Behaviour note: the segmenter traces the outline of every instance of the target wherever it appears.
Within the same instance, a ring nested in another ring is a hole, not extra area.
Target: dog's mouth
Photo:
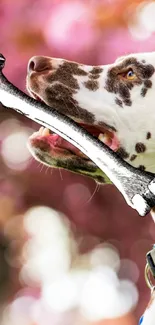
[[[29,140],[29,144],[31,148],[33,154],[33,149],[48,153],[54,158],[72,158],[76,156],[88,161],[90,159],[80,151],[80,150],[70,143],[62,138],[62,137],[52,132],[48,128],[41,127],[38,131],[33,133]],[[113,128],[103,123],[103,126],[97,125],[93,125],[87,124],[81,121],[77,123],[86,130],[92,135],[97,138],[112,149],[113,151],[117,151],[119,147],[119,141]],[[44,100],[37,94],[29,90],[30,94],[34,98],[38,101],[44,102]],[[77,119],[73,118],[75,121]]]

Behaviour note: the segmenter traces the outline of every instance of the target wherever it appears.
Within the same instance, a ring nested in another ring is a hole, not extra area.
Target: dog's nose
[[[37,72],[41,72],[46,70],[50,70],[51,68],[51,64],[49,58],[40,56],[35,56],[31,58],[28,64],[28,72],[33,72],[31,71]]]

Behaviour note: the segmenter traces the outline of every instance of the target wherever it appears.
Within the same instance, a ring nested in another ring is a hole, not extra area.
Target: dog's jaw
[[[36,69],[29,71],[27,79],[27,87],[34,96],[37,96],[47,104],[52,107],[71,117],[78,122],[90,125],[95,125],[99,127],[104,127],[104,130],[110,130],[118,141],[119,145],[115,149],[121,157],[136,167],[154,172],[155,171],[154,160],[154,143],[155,139],[154,122],[153,118],[154,114],[154,104],[153,99],[155,91],[155,76],[154,72],[155,60],[155,53],[146,53],[127,56],[122,60],[111,65],[96,67],[88,66],[66,61],[61,59],[54,59],[46,57],[39,57],[39,64]],[[64,155],[56,156],[48,152],[44,151],[38,146],[33,145],[30,139],[29,147],[34,156],[45,164],[53,166],[67,168],[77,172],[81,169],[83,174],[87,173],[91,176],[90,166],[97,169],[92,174],[93,179],[98,169],[95,165],[88,160],[74,155],[68,156],[64,151]],[[129,67],[135,70],[137,77],[135,82],[130,82],[120,78],[120,71]],[[34,58],[32,58],[29,65],[33,62]],[[100,139],[103,139],[101,135]],[[104,136],[104,142],[106,141]]]

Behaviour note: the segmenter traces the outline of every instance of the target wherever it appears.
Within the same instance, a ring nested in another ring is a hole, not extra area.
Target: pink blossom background
[[[13,112],[2,109],[1,114],[0,139],[1,147],[0,166],[0,240],[0,278],[1,306],[5,305],[16,298],[18,294],[38,297],[40,290],[40,286],[29,285],[20,279],[20,271],[25,261],[21,258],[23,246],[29,237],[23,225],[24,214],[30,207],[39,206],[47,206],[64,213],[71,222],[74,232],[81,238],[80,251],[86,251],[101,243],[107,242],[113,245],[119,252],[121,264],[119,271],[119,276],[131,280],[136,284],[139,294],[139,301],[133,313],[135,320],[139,318],[146,306],[150,293],[146,286],[144,279],[145,255],[147,251],[151,249],[155,236],[155,226],[149,214],[146,218],[140,218],[137,213],[127,206],[123,198],[114,186],[107,185],[96,188],[95,182],[91,179],[61,170],[49,169],[40,165],[28,156],[26,145],[26,141],[20,142],[16,136],[17,133],[29,135],[39,126]],[[114,61],[118,56],[133,52],[155,51],[155,25],[152,13],[155,9],[153,4],[150,8],[142,1],[136,0],[23,0],[0,0],[0,24],[1,28],[0,51],[6,58],[5,74],[10,81],[22,90],[26,92],[25,86],[27,63],[32,55],[44,55],[63,58],[93,65],[107,64]],[[44,317],[44,325],[54,322],[52,316],[48,316],[48,321]],[[25,160],[19,160],[24,153]],[[34,324],[31,318],[27,324]],[[62,324],[66,322],[61,320]]]

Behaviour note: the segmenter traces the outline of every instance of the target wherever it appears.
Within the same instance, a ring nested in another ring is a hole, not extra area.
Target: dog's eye
[[[120,78],[126,79],[127,80],[132,81],[137,79],[137,75],[136,74],[133,70],[134,69],[130,68],[129,69],[125,71],[118,74]]]
[[[129,70],[128,71],[125,75],[125,78],[128,80],[135,80],[136,79],[136,75],[134,71],[131,69]]]

